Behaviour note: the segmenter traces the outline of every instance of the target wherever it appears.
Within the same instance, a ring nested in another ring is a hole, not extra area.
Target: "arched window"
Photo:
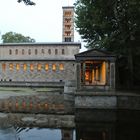
[[[34,65],[32,64],[30,64],[30,70],[33,71],[34,69]]]
[[[9,53],[9,55],[12,55],[12,50],[10,48]]]
[[[29,49],[28,52],[29,55],[31,55],[31,49]]]
[[[16,49],[15,52],[16,56],[18,53],[18,49]]]
[[[62,50],[62,55],[66,54],[65,53],[65,50],[63,48]]]
[[[26,71],[27,69],[27,65],[25,64],[23,64],[23,70]]]
[[[37,64],[37,70],[40,71],[41,71],[42,65],[41,64]]]
[[[48,71],[49,67],[49,65],[47,64],[45,64],[45,70]]]
[[[25,53],[24,49],[22,49],[22,55],[26,54]]]
[[[4,62],[2,65],[2,71],[5,71],[6,69],[6,64]]]
[[[20,64],[16,64],[16,70],[19,71],[20,69]]]
[[[61,64],[60,63],[59,68],[61,71],[64,70],[64,66],[65,65]]]
[[[46,53],[44,51],[44,49],[41,50],[42,54]]]
[[[13,69],[13,64],[11,62],[9,65],[9,70],[12,71]]]
[[[36,56],[38,52],[36,48],[35,50],[35,54]]]
[[[59,54],[58,53],[58,49],[55,49],[55,55]]]
[[[52,70],[55,71],[56,69],[56,64],[53,64],[52,66]]]
[[[48,54],[51,54],[51,49],[49,49],[48,52]]]

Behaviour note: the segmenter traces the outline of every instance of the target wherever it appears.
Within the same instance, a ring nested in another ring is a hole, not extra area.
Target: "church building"
[[[78,53],[81,47],[81,43],[75,42],[74,41],[74,8],[73,6],[69,6],[67,7],[63,7],[63,21],[62,38],[62,42],[44,43],[6,43],[0,44],[0,85],[25,85],[42,85],[46,86],[49,83],[63,83],[66,81],[71,80],[75,80],[76,74],[76,64],[74,55]]]

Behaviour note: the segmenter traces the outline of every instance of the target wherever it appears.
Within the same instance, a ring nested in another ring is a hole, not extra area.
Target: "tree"
[[[23,1],[26,5],[35,5],[35,3],[29,0],[18,0],[19,3]]]
[[[128,87],[133,87],[133,85],[136,81],[136,83],[140,82],[140,73],[138,74],[139,69],[140,65],[136,63],[140,58],[140,50],[139,46],[140,42],[140,18],[139,20],[140,14],[140,4],[139,0],[106,0],[108,1],[100,0],[77,0],[75,4],[75,10],[76,16],[75,21],[78,32],[80,33],[82,37],[87,43],[87,48],[105,48],[117,54],[119,59],[118,60],[119,71],[121,71],[122,77],[120,76],[123,81],[123,83],[127,83],[128,81]]]
[[[3,43],[18,43],[31,42],[31,43],[35,42],[35,39],[33,39],[27,36],[28,37],[26,37],[21,34],[13,32],[9,32],[5,33],[3,36],[2,34],[2,39]]]

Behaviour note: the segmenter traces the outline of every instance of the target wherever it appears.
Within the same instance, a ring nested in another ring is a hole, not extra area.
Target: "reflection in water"
[[[67,130],[63,129],[64,130],[58,129],[41,128],[18,128],[20,127],[15,128],[11,126],[12,127],[8,127],[0,128],[0,140],[75,140],[75,134],[74,130],[66,129]],[[71,134],[73,135],[69,135],[70,134]],[[72,138],[70,137],[72,136]]]
[[[91,113],[89,110],[88,113],[89,115],[80,115],[83,114],[87,114],[87,112],[87,111],[83,112],[80,111],[79,114],[76,115],[79,116],[76,120],[76,140],[139,140],[140,138],[140,111],[125,110],[117,111],[104,111],[100,110],[100,117],[98,111],[93,111],[92,109]]]

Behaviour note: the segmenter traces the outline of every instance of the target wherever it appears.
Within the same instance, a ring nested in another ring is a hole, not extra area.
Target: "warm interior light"
[[[23,70],[26,71],[27,69],[27,65],[25,64],[23,64]]]
[[[64,70],[64,65],[62,64],[60,64],[59,67],[60,70]]]
[[[2,70],[5,71],[6,69],[6,64],[4,62],[2,65]]]
[[[49,65],[47,63],[45,66],[45,67],[46,72],[49,68]]]
[[[13,64],[11,63],[10,62],[9,67],[10,71],[14,70],[13,69]]]
[[[32,64],[30,64],[30,70],[33,71],[34,69],[34,65]]]
[[[56,68],[56,64],[53,64],[52,66],[52,70],[54,70],[55,72]]]
[[[20,65],[18,64],[16,64],[16,69],[17,71],[20,70]]]

